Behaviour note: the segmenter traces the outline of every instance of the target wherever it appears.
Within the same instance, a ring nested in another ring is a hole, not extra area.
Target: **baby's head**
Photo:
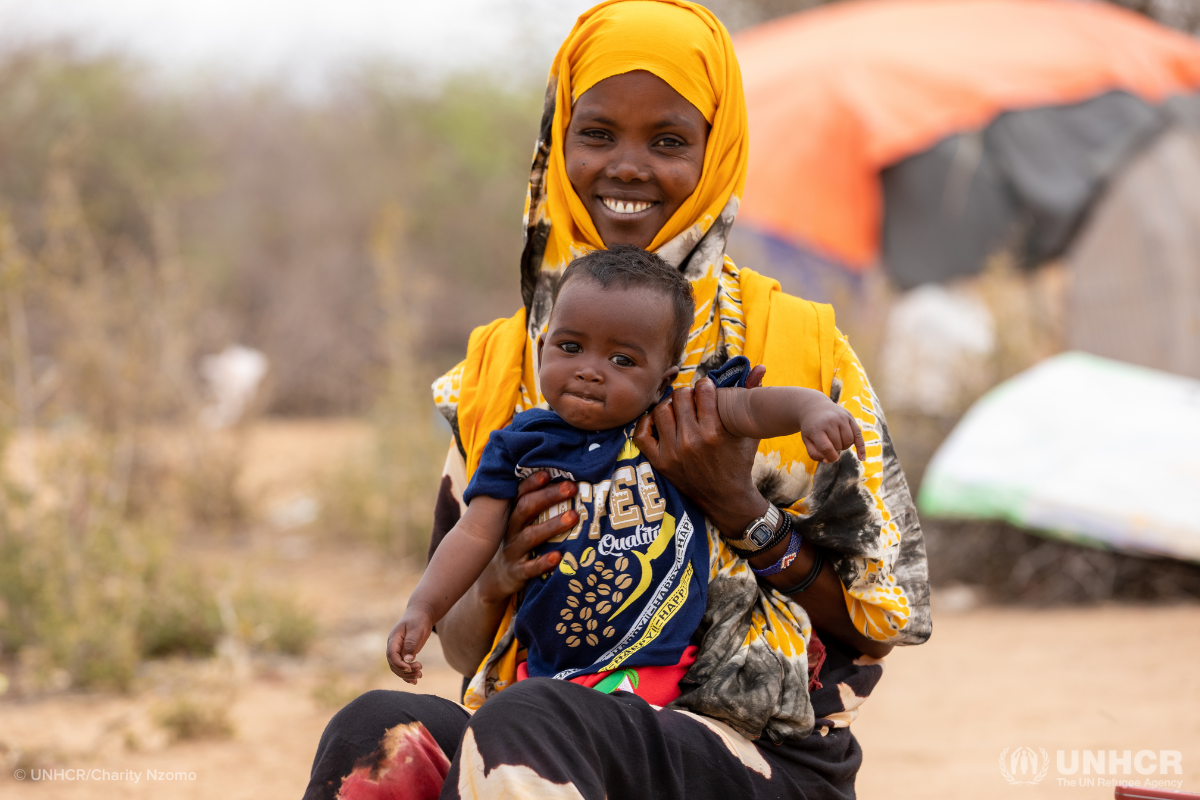
[[[573,261],[565,271],[557,289],[547,331],[538,341],[541,390],[548,403],[565,421],[581,429],[597,431],[622,426],[636,419],[660,398],[677,375],[695,313],[690,282],[656,255],[629,245],[614,245],[611,249],[594,251]]]

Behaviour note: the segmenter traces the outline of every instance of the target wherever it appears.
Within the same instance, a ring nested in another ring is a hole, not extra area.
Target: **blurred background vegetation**
[[[298,98],[278,86],[163,85],[148,68],[118,55],[95,54],[63,42],[10,47],[0,53],[0,459],[0,669],[18,676],[23,691],[78,687],[129,689],[143,660],[175,655],[208,656],[225,646],[253,653],[303,655],[319,632],[314,616],[293,595],[197,555],[260,529],[271,514],[241,480],[250,416],[232,430],[214,433],[196,421],[208,397],[198,368],[201,358],[236,343],[265,352],[271,369],[253,412],[274,417],[353,416],[370,421],[372,446],[364,457],[331,465],[316,492],[316,512],[300,518],[334,539],[370,542],[385,558],[423,553],[447,437],[427,396],[431,379],[461,358],[471,328],[517,309],[521,211],[544,87],[488,73],[458,74],[431,83],[392,63],[368,63],[342,73],[319,98]],[[734,29],[817,4],[817,0],[714,0],[713,7]],[[1167,0],[1124,0],[1128,4],[1187,30],[1199,25],[1197,5]],[[914,479],[948,426],[911,422]],[[222,720],[196,722],[185,707],[167,715],[180,730],[226,731]]]
[[[85,55],[67,43],[13,49],[0,55],[0,445],[5,465],[0,524],[0,658],[19,658],[29,685],[127,688],[141,657],[212,654],[223,635],[254,649],[301,654],[316,630],[292,600],[226,581],[219,569],[200,569],[183,552],[255,528],[264,512],[241,486],[245,428],[216,433],[196,424],[207,397],[198,366],[202,357],[236,342],[263,350],[270,361],[270,378],[255,411],[272,415],[357,415],[377,424],[372,456],[333,470],[320,498],[326,528],[375,542],[388,554],[403,556],[428,528],[432,491],[447,439],[437,431],[427,386],[434,375],[459,359],[470,327],[518,304],[516,269],[527,162],[540,111],[540,89],[517,90],[480,75],[458,75],[431,87],[388,65],[367,65],[343,77],[320,103],[299,101],[268,85],[244,91],[156,88],[152,74],[121,57]]]

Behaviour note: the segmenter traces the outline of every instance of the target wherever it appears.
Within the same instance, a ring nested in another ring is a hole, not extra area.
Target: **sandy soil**
[[[1128,779],[1174,779],[1193,792],[1200,790],[1200,606],[1144,607],[1114,606],[1046,611],[988,607],[964,609],[935,595],[935,633],[925,646],[897,651],[888,659],[885,677],[853,726],[866,754],[858,785],[862,798],[1112,798],[1110,786],[1061,786],[1054,760],[1059,751],[1116,750],[1179,750],[1182,754],[1182,775],[1129,775]],[[227,542],[204,553],[293,588],[317,614],[323,635],[306,659],[253,659],[234,649],[211,661],[148,664],[130,696],[61,694],[29,699],[0,696],[0,783],[0,796],[8,800],[98,798],[215,798],[300,798],[320,733],[337,705],[368,688],[411,689],[387,673],[382,660],[383,640],[416,580],[415,563],[386,562],[370,549],[333,545],[297,531],[264,531],[244,540]],[[224,740],[170,743],[154,721],[158,708],[180,693],[227,704],[235,734]],[[303,459],[282,459],[278,453],[290,439],[286,425],[262,432],[250,445],[262,454],[249,472],[258,486],[282,492],[296,475],[312,476]],[[1013,786],[1003,778],[998,760],[1003,750],[1045,749],[1051,760],[1048,774],[1036,785]],[[440,659],[440,648],[432,641],[426,651],[427,670],[419,690],[454,698],[460,680]],[[322,461],[363,443],[362,428],[349,424],[340,436],[322,440],[305,452]],[[31,780],[42,769],[87,769],[93,780]],[[183,773],[183,779],[151,780],[150,772]],[[116,773],[107,781],[96,769]]]
[[[934,636],[922,647],[898,650],[888,659],[884,678],[853,727],[866,754],[858,785],[863,798],[1090,798],[1113,797],[1112,788],[1062,786],[1058,773],[1055,751],[1064,750],[1069,768],[1072,750],[1148,750],[1181,750],[1183,775],[1129,775],[1128,780],[1182,780],[1182,788],[1200,792],[1200,671],[1200,608],[1194,607],[1111,607],[1046,611],[988,607],[958,614],[935,612]],[[1013,786],[1002,777],[998,761],[1002,751],[1021,747],[1044,748],[1052,761],[1048,774],[1037,786]]]
[[[1112,789],[1059,787],[1055,768],[1036,786],[1011,786],[1001,775],[997,760],[1004,748],[1045,748],[1053,760],[1056,750],[1182,750],[1183,788],[1200,791],[1200,638],[1200,609],[1194,607],[1112,608],[1038,611],[987,608],[937,616],[935,637],[925,646],[898,652],[888,659],[886,676],[853,727],[866,753],[858,790],[863,798],[943,798],[1112,797]],[[38,755],[29,767],[93,768],[140,773],[141,780],[18,782],[8,774],[0,777],[0,794],[13,800],[32,798],[299,798],[315,748],[331,709],[313,699],[314,690],[328,683],[330,672],[344,677],[346,696],[364,688],[410,689],[381,671],[377,659],[389,621],[395,616],[414,576],[378,564],[368,553],[314,552],[310,563],[292,564],[294,578],[307,571],[332,603],[323,617],[329,638],[305,662],[258,663],[237,683],[231,716],[237,731],[231,740],[170,745],[152,741],[131,751],[123,732],[137,729],[159,700],[152,680],[132,697],[65,696],[0,704],[0,741]],[[437,659],[438,647],[430,644],[428,677],[419,690],[453,698],[459,684],[457,676]],[[194,772],[194,781],[150,782],[147,770]]]

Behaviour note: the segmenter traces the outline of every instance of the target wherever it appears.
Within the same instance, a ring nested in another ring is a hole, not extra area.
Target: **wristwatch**
[[[726,543],[739,555],[745,558],[772,546],[781,538],[784,531],[779,525],[781,513],[777,507],[771,504],[765,514],[751,522],[740,539],[725,539]]]
[[[785,514],[783,524],[788,540],[788,546],[783,555],[772,564],[761,569],[751,566],[751,571],[760,578],[773,576],[789,568],[799,553],[804,541],[803,536],[793,528],[790,515]]]

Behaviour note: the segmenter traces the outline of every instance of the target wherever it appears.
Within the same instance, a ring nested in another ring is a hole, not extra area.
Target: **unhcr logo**
[[[1037,751],[1029,747],[1018,747],[1010,752],[1010,748],[1006,748],[1000,753],[999,764],[1000,771],[1005,780],[1014,785],[1033,785],[1042,781],[1048,772],[1050,764],[1050,759],[1045,749],[1039,747]]]
[[[1109,778],[1093,776],[1141,774],[1183,775],[1182,752],[1175,750],[1150,751],[1114,750],[1056,750],[1056,762],[1057,782],[1059,786],[1076,787],[1115,786],[1175,789],[1182,787],[1182,779],[1136,778],[1117,777]],[[1002,776],[1012,785],[1033,785],[1042,781],[1048,773],[1051,761],[1044,748],[1019,747],[1015,749],[1005,748],[999,756],[999,768]]]

